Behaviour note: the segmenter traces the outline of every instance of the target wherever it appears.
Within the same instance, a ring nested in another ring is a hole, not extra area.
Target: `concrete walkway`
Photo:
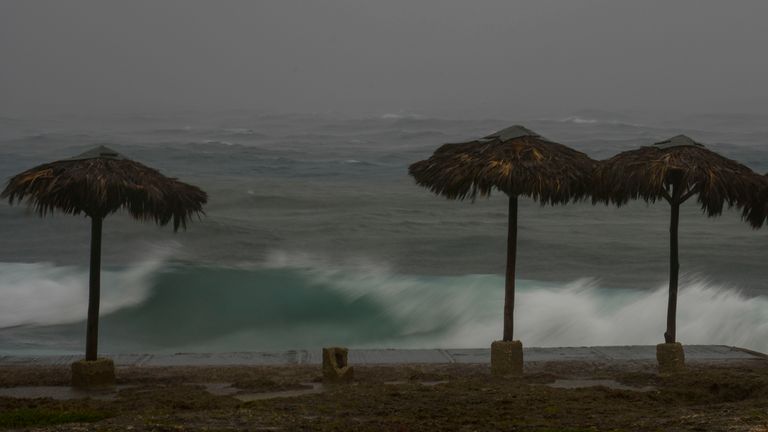
[[[271,365],[320,364],[322,360],[319,350],[298,350],[273,352],[210,353],[144,354],[103,354],[114,360],[117,366],[260,366]],[[490,349],[350,349],[348,362],[353,365],[437,363],[490,363]],[[634,362],[656,362],[655,346],[609,346],[605,347],[590,347],[524,348],[525,362],[579,361],[603,364]],[[740,348],[720,345],[684,345],[686,362],[701,363],[741,362],[753,360],[765,361],[768,357],[764,354]],[[67,365],[83,357],[79,355],[62,355],[26,356],[0,355],[0,366],[36,366]]]

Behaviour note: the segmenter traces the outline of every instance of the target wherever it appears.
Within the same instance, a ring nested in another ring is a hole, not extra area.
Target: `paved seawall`
[[[266,352],[204,353],[149,354],[103,354],[114,360],[117,366],[253,366],[315,364],[321,364],[321,349],[313,350],[297,350]],[[349,364],[364,365],[391,364],[436,364],[447,363],[480,364],[490,362],[490,349],[349,349]],[[636,345],[632,346],[524,348],[525,362],[575,361],[602,364],[615,364],[631,362],[647,363],[656,361],[656,347],[652,345]],[[684,345],[686,362],[699,363],[712,363],[758,361],[765,361],[768,357],[764,354],[741,348],[721,345]],[[83,357],[80,355],[51,355],[29,356],[0,355],[0,366],[44,366],[67,365]]]

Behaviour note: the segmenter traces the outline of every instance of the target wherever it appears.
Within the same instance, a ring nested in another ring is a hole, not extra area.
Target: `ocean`
[[[288,114],[233,111],[214,113],[64,115],[34,118],[0,117],[0,177],[4,179],[40,163],[72,156],[103,143],[130,157],[207,190],[210,198],[205,217],[178,233],[117,214],[106,219],[104,227],[100,352],[110,353],[228,352],[318,348],[329,345],[385,348],[486,347],[501,335],[507,213],[504,194],[472,201],[449,201],[417,186],[407,173],[408,164],[429,156],[440,144],[480,137],[517,122],[597,159],[683,133],[763,174],[768,170],[768,117],[752,115],[706,115],[654,118],[637,114],[586,112],[563,118],[452,120],[400,113],[371,116]],[[634,201],[621,209],[585,202],[549,208],[521,198],[517,273],[516,336],[527,346],[660,344],[665,326],[669,206]],[[87,301],[89,221],[83,217],[56,215],[41,220],[25,207],[0,203],[0,355],[70,354],[83,352]],[[768,352],[768,229],[752,230],[733,209],[716,218],[707,218],[692,199],[681,210],[680,240],[682,281],[678,310],[678,338],[683,343],[729,344]]]

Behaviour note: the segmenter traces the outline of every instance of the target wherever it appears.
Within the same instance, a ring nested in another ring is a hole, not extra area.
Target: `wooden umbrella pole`
[[[92,216],[91,239],[90,273],[89,286],[89,301],[87,323],[86,346],[86,361],[93,361],[97,359],[99,307],[100,303],[100,275],[101,253],[102,224],[103,218],[98,216]]]
[[[680,184],[672,183],[670,238],[670,255],[669,294],[667,316],[667,329],[664,335],[666,343],[672,343],[676,342],[676,313],[678,290],[679,256],[678,258],[678,238],[679,212],[681,201],[681,189]]]
[[[507,258],[505,284],[504,320],[503,341],[512,341],[513,339],[515,291],[515,275],[516,259],[518,204],[518,196],[513,194],[509,196],[508,231]]]

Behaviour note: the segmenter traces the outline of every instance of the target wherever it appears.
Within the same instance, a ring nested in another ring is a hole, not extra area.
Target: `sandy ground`
[[[527,363],[523,379],[499,379],[491,377],[488,365],[458,365],[454,364],[363,366],[355,367],[356,381],[350,385],[322,386],[319,366],[313,365],[246,367],[124,367],[118,369],[118,388],[112,392],[81,395],[76,399],[0,397],[0,428],[51,431],[153,431],[198,430],[202,431],[301,430],[483,431],[488,430],[550,431],[768,431],[768,361],[691,365],[685,373],[669,376],[658,376],[652,363],[616,365],[570,362]],[[67,389],[69,375],[67,367],[0,366],[0,387],[20,390],[43,386]]]

